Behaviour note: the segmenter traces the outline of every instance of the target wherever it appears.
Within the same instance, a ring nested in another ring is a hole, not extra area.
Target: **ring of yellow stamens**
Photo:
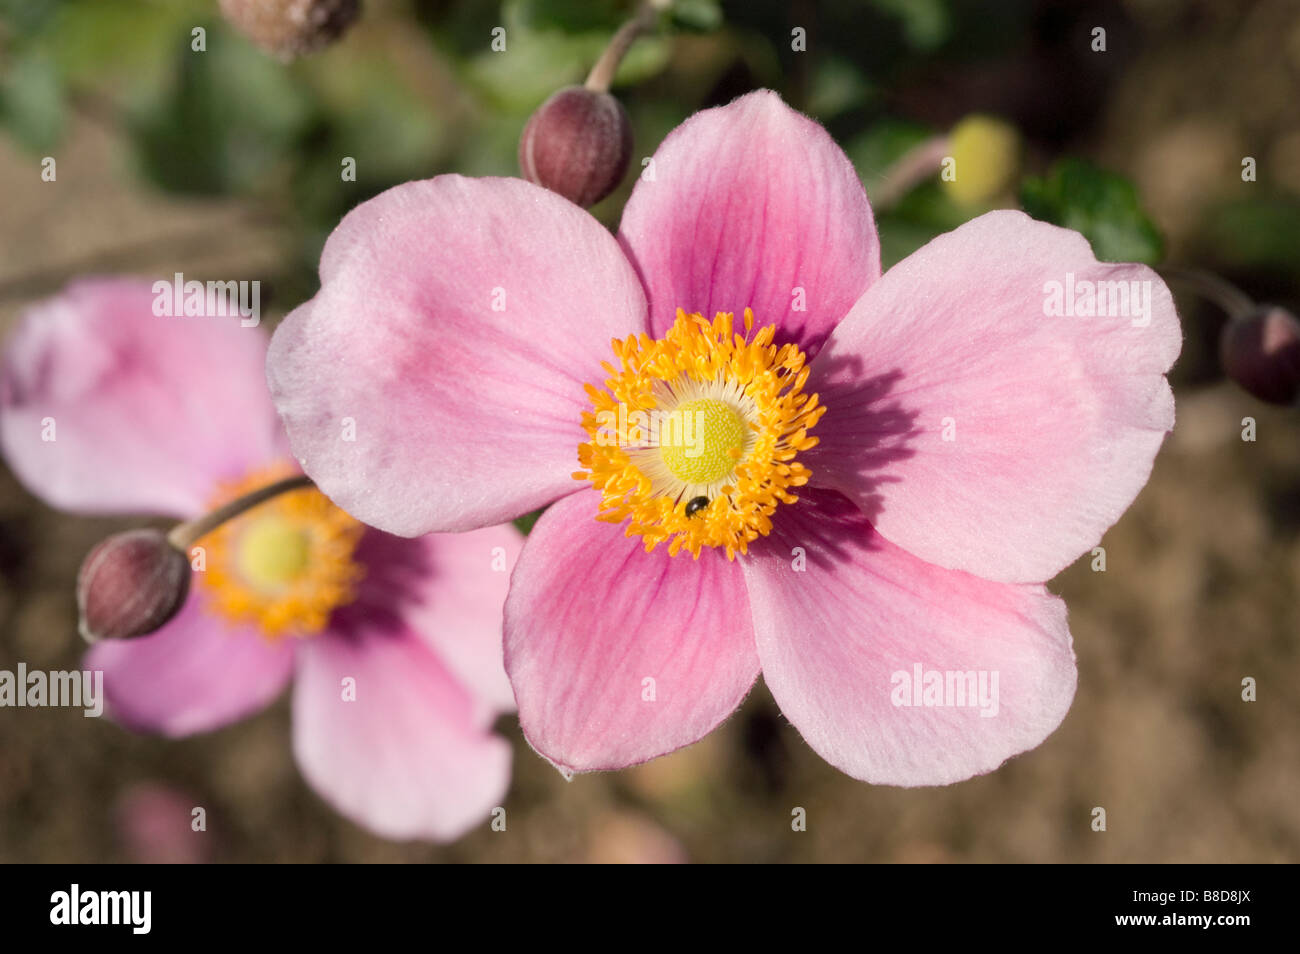
[[[594,409],[583,414],[582,425],[592,440],[579,446],[578,457],[583,469],[572,476],[590,481],[602,496],[597,519],[615,523],[629,522],[625,534],[643,536],[647,552],[666,540],[671,556],[685,550],[698,559],[703,547],[723,547],[729,560],[771,529],[771,516],[778,505],[799,499],[791,490],[807,483],[811,472],[794,457],[818,443],[808,432],[826,411],[815,395],[801,393],[809,374],[803,354],[795,344],[773,345],[774,325],[752,334],[753,313],[745,309],[743,335],[733,331],[733,314],[719,312],[712,321],[679,309],[674,324],[660,340],[641,335],[611,342],[619,368],[605,362],[605,389],[584,385]]]
[[[287,636],[311,636],[325,628],[334,609],[352,601],[365,570],[352,558],[365,526],[332,504],[321,492],[310,486],[276,496],[210,532],[199,540],[205,566],[196,575],[207,597],[204,605],[235,624],[253,624],[269,640]],[[288,467],[260,471],[242,480],[223,485],[212,502],[214,508],[293,472]]]

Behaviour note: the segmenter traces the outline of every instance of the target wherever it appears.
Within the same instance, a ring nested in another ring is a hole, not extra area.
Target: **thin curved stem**
[[[257,489],[198,518],[177,525],[168,534],[168,543],[182,551],[187,551],[201,538],[223,524],[271,498],[287,492],[315,485],[305,474],[283,479]]]
[[[1240,319],[1255,309],[1257,305],[1247,294],[1225,279],[1205,270],[1188,266],[1165,265],[1157,268],[1157,272],[1166,278],[1182,284],[1219,306],[1233,320]]]
[[[614,35],[591,70],[584,84],[587,89],[599,93],[607,92],[622,60],[636,39],[643,33],[650,31],[654,26],[659,13],[669,5],[665,0],[645,0],[636,14],[622,25]]]
[[[886,169],[878,186],[874,189],[871,198],[874,207],[882,209],[893,206],[914,188],[939,172],[944,158],[949,153],[950,143],[947,135],[937,135],[920,143],[903,154]]]

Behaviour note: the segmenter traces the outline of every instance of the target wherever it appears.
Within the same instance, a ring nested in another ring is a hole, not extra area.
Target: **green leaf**
[[[0,119],[18,141],[35,152],[51,149],[57,144],[64,127],[64,114],[62,88],[57,72],[48,59],[40,56],[24,56],[16,61],[8,73],[0,90]]]
[[[1156,263],[1163,255],[1163,241],[1157,229],[1141,208],[1135,186],[1122,176],[1099,168],[1084,160],[1072,158],[1059,161],[1043,178],[1029,177],[1022,183],[1021,202],[1026,212],[1036,218],[1079,231],[1089,240],[1098,259],[1105,261]]]
[[[1213,209],[1204,228],[1204,242],[1213,259],[1236,269],[1273,269],[1285,274],[1295,268],[1297,246],[1300,242],[1300,201],[1285,194],[1266,194],[1258,197],[1231,202]]]
[[[872,87],[855,63],[833,54],[819,58],[813,72],[812,85],[807,106],[809,112],[822,119],[827,119],[852,109],[856,109],[867,103],[872,93]]]
[[[309,148],[301,158],[314,163],[319,157],[330,174],[324,178],[338,184],[340,156],[355,157],[360,181],[381,186],[405,180],[425,178],[448,146],[448,123],[443,101],[454,93],[454,87],[437,77],[425,58],[392,56],[401,39],[401,26],[388,29],[378,26],[354,35],[322,57],[306,57],[294,65],[296,75],[308,81],[320,104],[322,125],[329,131],[320,137],[321,149]]]
[[[936,227],[928,223],[919,223],[906,216],[887,210],[879,216],[876,221],[881,248],[881,267],[887,270],[913,253],[948,229]]]
[[[643,35],[631,46],[616,72],[611,85],[615,88],[619,88],[637,85],[663,72],[667,67],[672,55],[672,44],[670,39],[663,35]]]
[[[528,0],[512,0],[501,7],[505,39],[505,50],[493,50],[487,44],[465,63],[465,76],[469,82],[484,94],[496,111],[523,117],[559,88],[581,82],[609,43],[614,29],[579,29],[577,22],[562,30],[554,26],[555,17],[541,15]],[[620,65],[612,84],[616,88],[640,83],[664,71],[671,57],[672,47],[669,37],[658,34],[644,34],[637,39]]]
[[[170,45],[172,37],[202,23],[211,9],[196,9],[192,0],[172,0],[165,4],[147,3],[140,0],[80,0],[61,6],[57,17],[39,39],[39,44],[55,63],[67,82],[95,88],[113,100],[120,100],[119,91],[164,83],[170,64]]]
[[[513,523],[524,535],[528,535],[546,508],[543,508],[515,519]]]
[[[172,41],[177,73],[171,86],[154,102],[141,104],[133,115],[132,129],[142,168],[156,184],[176,192],[211,194],[247,192],[265,184],[292,159],[292,153],[315,116],[315,105],[308,94],[295,84],[283,66],[213,23],[207,25],[207,52],[191,51],[188,32],[174,34]]]
[[[715,0],[678,0],[670,7],[670,16],[673,23],[687,30],[699,32],[711,32],[721,28],[724,17],[720,4]]]
[[[505,50],[493,50],[486,43],[479,53],[466,60],[466,78],[487,96],[494,111],[525,115],[558,88],[580,82],[607,42],[609,35],[590,33],[574,35],[556,30],[538,31],[527,25],[521,3],[507,3],[502,8],[505,33]]]
[[[635,11],[635,5],[621,0],[519,0],[517,6],[520,22],[529,29],[540,31],[557,30],[572,33],[582,33],[597,30],[614,30]]]
[[[57,5],[39,0],[0,0],[0,20],[6,23],[8,27],[20,36],[28,36],[38,33],[58,11]]]
[[[912,47],[919,50],[934,50],[948,38],[952,29],[951,15],[944,0],[873,0],[876,9],[900,19],[905,38]]]
[[[910,150],[933,136],[933,130],[925,126],[900,120],[886,118],[874,123],[868,130],[849,141],[845,147],[845,151],[867,186],[870,194],[872,185],[879,183],[891,166],[895,162]]]

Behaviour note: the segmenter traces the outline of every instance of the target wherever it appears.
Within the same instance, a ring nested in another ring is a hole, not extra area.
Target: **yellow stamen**
[[[816,396],[801,393],[808,376],[804,354],[794,344],[774,345],[775,326],[767,326],[752,335],[753,313],[745,309],[743,335],[733,331],[733,314],[719,312],[712,321],[679,309],[674,324],[661,340],[642,335],[611,342],[619,367],[606,363],[605,390],[585,385],[594,408],[581,421],[592,440],[579,446],[578,459],[585,469],[572,476],[590,481],[602,495],[598,520],[628,524],[625,534],[644,536],[646,551],[667,540],[671,556],[685,549],[697,559],[703,547],[723,547],[729,560],[746,551],[749,542],[772,531],[770,517],[778,505],[798,500],[791,490],[807,483],[810,471],[794,457],[818,443],[808,433],[825,411]]]
[[[268,640],[287,636],[310,636],[325,628],[334,609],[353,601],[364,570],[352,557],[364,531],[363,525],[336,507],[314,487],[306,487],[276,496],[212,531],[198,541],[205,552],[206,569],[197,575],[206,596],[205,606],[237,624],[254,624]],[[213,503],[214,508],[292,472],[288,467],[259,472],[222,487]]]

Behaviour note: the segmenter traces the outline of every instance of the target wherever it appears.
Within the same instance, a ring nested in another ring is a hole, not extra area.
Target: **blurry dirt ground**
[[[1140,498],[1104,540],[1108,570],[1094,574],[1084,558],[1050,585],[1068,602],[1081,678],[1075,702],[1062,726],[1044,745],[987,776],[942,789],[902,790],[859,784],[825,765],[782,718],[761,683],[737,716],[697,746],[630,771],[565,781],[530,750],[509,718],[500,723],[515,747],[515,781],[507,801],[507,831],[481,830],[448,847],[384,843],[331,813],[301,781],[291,759],[286,699],[255,719],[204,737],[175,742],[137,736],[71,709],[0,709],[0,861],[212,860],[223,861],[1119,861],[1300,862],[1300,415],[1260,405],[1215,376],[1208,350],[1219,320],[1213,309],[1181,298],[1188,348],[1174,379],[1179,419]],[[1300,149],[1294,80],[1300,73],[1300,8],[1289,1],[1195,5],[1203,16],[1178,16],[1179,4],[1153,1],[1125,5],[1142,36],[1084,149],[1135,178],[1174,251],[1193,247],[1201,209],[1243,187],[1235,173],[1241,154],[1277,157],[1275,181],[1300,192]],[[81,122],[60,163],[58,188],[39,185],[35,161],[0,140],[0,182],[4,182],[0,324],[6,330],[25,302],[52,292],[86,260],[98,271],[259,273],[283,254],[286,237],[232,204],[183,202],[150,193],[127,173],[111,132],[90,120]],[[35,501],[0,467],[0,669],[78,667],[72,583],[80,558],[97,539],[126,523],[59,515]],[[189,832],[190,806],[207,808],[208,832]],[[1249,675],[1258,681],[1258,702],[1241,701],[1241,681]],[[807,809],[807,832],[790,830],[795,805]],[[1090,830],[1093,806],[1106,808],[1107,831]],[[1257,419],[1257,441],[1239,438],[1246,416]],[[1273,88],[1288,75],[1292,84],[1284,97]]]

